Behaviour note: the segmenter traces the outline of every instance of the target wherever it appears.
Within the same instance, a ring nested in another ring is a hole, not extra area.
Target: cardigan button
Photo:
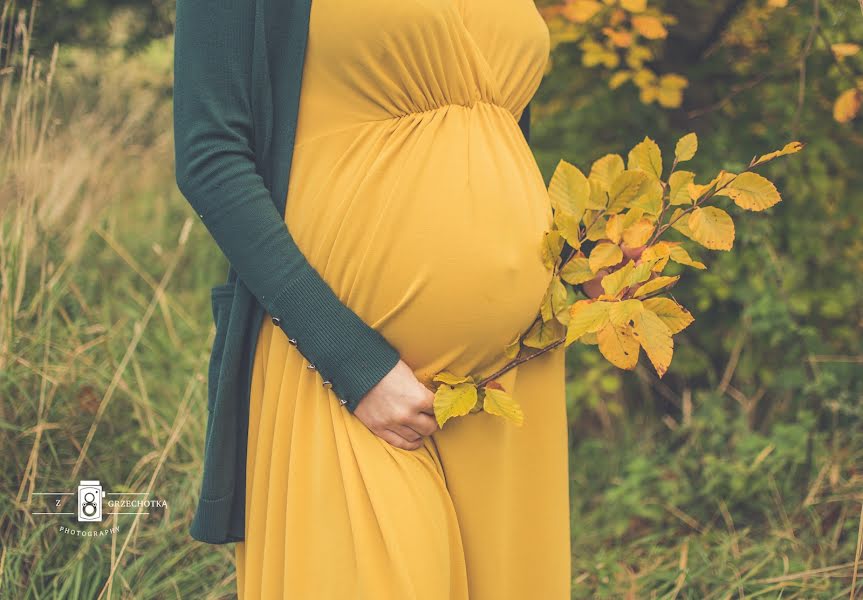
[[[312,370],[316,369],[316,366],[313,364],[311,363],[307,365],[308,370],[309,369]]]
[[[347,400],[343,399],[339,399],[339,403],[342,405],[346,405],[347,404]]]
[[[272,320],[272,323],[277,326],[280,324],[280,318],[275,316],[273,316],[271,320]]]
[[[332,388],[332,382],[328,380],[324,380],[322,383],[322,386],[326,388]]]
[[[297,344],[297,340],[294,338],[288,338],[288,341],[291,345],[296,346]]]

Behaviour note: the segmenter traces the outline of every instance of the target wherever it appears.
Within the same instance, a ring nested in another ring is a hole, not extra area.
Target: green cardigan
[[[190,532],[194,539],[214,545],[244,540],[246,451],[251,370],[258,333],[266,311],[312,365],[346,409],[353,412],[361,398],[397,364],[400,352],[341,301],[299,250],[286,226],[284,214],[297,119],[311,0],[176,0],[173,111],[176,180],[178,188],[197,213],[230,264],[226,282],[210,289],[216,332],[208,367],[208,415],[201,491]],[[526,138],[529,134],[529,106],[518,121]]]

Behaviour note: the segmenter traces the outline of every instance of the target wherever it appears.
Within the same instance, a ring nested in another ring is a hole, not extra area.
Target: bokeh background
[[[698,132],[699,152],[688,168],[707,182],[720,168],[741,171],[752,158],[799,139],[806,149],[768,164],[760,171],[777,184],[784,201],[761,213],[746,213],[730,204],[738,232],[731,252],[692,251],[709,269],[686,272],[673,293],[697,318],[677,339],[672,367],[660,380],[645,359],[633,373],[616,369],[592,346],[573,344],[567,353],[572,505],[573,598],[855,598],[863,592],[863,219],[863,49],[863,3],[853,0],[540,0],[554,45],[548,71],[532,104],[532,146],[547,182],[561,157],[587,171],[594,160],[610,152],[624,154],[647,135],[658,142],[669,162],[675,141],[688,131]],[[0,22],[0,458],[0,598],[226,598],[234,596],[233,546],[209,547],[187,537],[201,471],[205,419],[205,373],[213,332],[207,289],[224,279],[227,263],[175,186],[171,114],[173,2],[169,0],[53,0],[45,3],[4,2]],[[31,513],[53,509],[38,492],[72,488],[94,472],[111,491],[148,491],[169,504],[144,516],[115,516],[122,531],[111,539],[75,538],[56,532],[57,522]]]

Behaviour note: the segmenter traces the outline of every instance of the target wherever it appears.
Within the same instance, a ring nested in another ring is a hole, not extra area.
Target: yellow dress
[[[507,362],[502,349],[532,323],[552,275],[539,253],[544,232],[550,229],[552,214],[542,175],[516,121],[539,86],[549,54],[549,32],[532,0],[313,0],[296,141],[285,219],[299,247],[344,303],[387,338],[424,383],[440,370],[488,375]],[[570,597],[570,522],[563,349],[558,348],[509,372],[501,380],[524,408],[523,426],[483,412],[452,418],[414,451],[397,448],[377,436],[344,407],[279,328],[265,315],[253,363],[247,469],[246,540],[235,545],[239,599],[340,600],[563,600]]]

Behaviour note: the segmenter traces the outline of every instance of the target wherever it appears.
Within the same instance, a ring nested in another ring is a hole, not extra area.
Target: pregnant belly
[[[422,380],[443,369],[462,374],[485,374],[505,362],[503,347],[531,325],[551,277],[551,270],[544,266],[540,251],[543,233],[550,228],[552,215],[543,179],[514,119],[500,107],[480,102],[472,107],[452,106],[369,123],[338,132],[297,139],[285,219],[301,250],[342,300],[368,323],[380,331],[397,349]]]

